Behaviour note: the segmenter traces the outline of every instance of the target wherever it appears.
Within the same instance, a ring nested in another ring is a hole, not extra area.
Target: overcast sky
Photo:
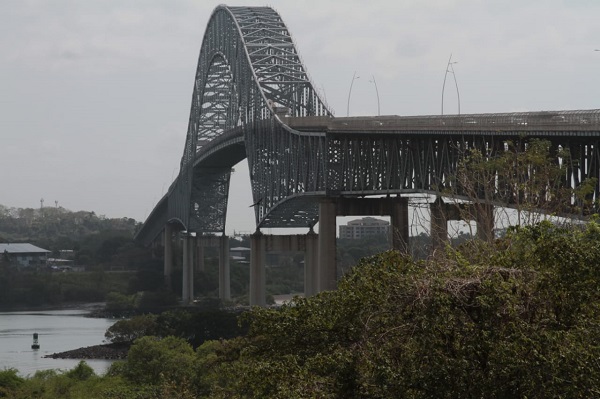
[[[0,204],[12,207],[39,207],[43,197],[45,206],[61,206],[73,211],[84,210],[111,217],[130,217],[143,222],[177,174],[186,135],[196,63],[208,18],[218,3],[204,0],[1,0],[0,5],[0,163],[1,177]],[[377,115],[377,97],[373,77],[378,85],[381,114],[425,115],[440,114],[442,85],[448,59],[451,53],[460,94],[461,113],[588,109],[600,108],[600,50],[600,7],[599,0],[419,0],[321,1],[283,0],[271,4],[283,16],[315,85],[325,93],[325,98],[337,116],[346,116],[353,72],[357,73],[350,99],[349,115]],[[238,164],[232,180],[227,231],[254,231],[254,223],[247,168]],[[454,82],[449,75],[445,92],[444,113],[457,113],[458,106]],[[265,5],[257,2],[238,1],[230,5]]]

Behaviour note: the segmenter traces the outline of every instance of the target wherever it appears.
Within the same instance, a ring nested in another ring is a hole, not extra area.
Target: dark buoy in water
[[[38,333],[34,333],[33,336],[33,344],[31,346],[32,349],[39,349],[40,347],[39,343],[38,342]]]

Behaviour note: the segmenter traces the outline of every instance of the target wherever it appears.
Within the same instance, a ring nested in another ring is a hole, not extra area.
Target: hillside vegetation
[[[84,267],[86,272],[68,273],[49,273],[49,269],[25,268],[16,268],[4,257],[0,258],[0,308],[7,309],[23,307],[54,306],[75,302],[93,302],[104,301],[109,292],[116,292],[124,294],[147,290],[155,290],[162,286],[162,273],[160,260],[153,257],[149,249],[135,243],[133,237],[140,224],[131,218],[111,219],[87,211],[72,212],[60,207],[39,209],[23,208],[11,208],[0,205],[0,243],[29,243],[50,251],[49,258],[58,258],[65,255],[64,251],[68,251],[67,258],[71,260],[73,265]],[[108,273],[114,269],[119,273]]]

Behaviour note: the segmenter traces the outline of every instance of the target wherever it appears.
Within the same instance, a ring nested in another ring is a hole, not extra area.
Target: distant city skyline
[[[0,42],[3,50],[0,59],[0,109],[2,189],[0,203],[8,207],[38,208],[43,197],[47,206],[59,205],[72,211],[93,211],[111,218],[130,217],[143,222],[177,175],[185,141],[197,60],[209,16],[218,3],[181,0],[169,2],[122,0],[1,1],[0,6]],[[600,2],[588,0],[529,0],[525,2],[458,0],[357,1],[338,2],[282,0],[276,7],[295,39],[296,45],[314,83],[337,116],[354,115],[439,115],[442,87],[450,53],[460,89],[460,113],[475,113],[599,108],[600,70],[600,23]],[[248,170],[244,160],[233,172],[226,232],[255,230]],[[457,113],[459,104],[455,89],[446,82],[444,114]],[[261,5],[248,1],[236,1],[234,5]]]

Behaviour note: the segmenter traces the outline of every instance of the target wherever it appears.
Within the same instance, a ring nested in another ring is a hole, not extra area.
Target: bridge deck
[[[554,136],[582,136],[597,135],[600,130],[600,110],[589,110],[587,111],[548,111],[515,113],[421,116],[400,116],[396,115],[357,117],[305,117],[301,118],[285,117],[281,118],[283,122],[293,129],[305,132],[353,133],[394,134],[404,133],[425,134],[453,134],[466,132],[487,135],[494,134],[503,136],[529,134],[543,132],[547,135]]]

